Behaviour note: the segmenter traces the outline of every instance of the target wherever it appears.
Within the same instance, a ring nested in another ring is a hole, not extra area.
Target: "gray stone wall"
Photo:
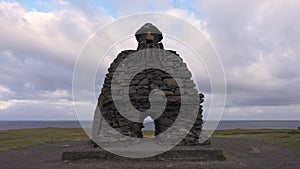
[[[99,110],[106,123],[118,132],[126,136],[134,138],[143,138],[142,129],[144,123],[130,121],[121,114],[116,107],[112,95],[112,91],[111,87],[114,75],[120,76],[134,72],[145,65],[136,63],[152,64],[154,62],[158,62],[154,65],[159,65],[158,68],[148,68],[136,74],[132,79],[129,86],[129,99],[134,108],[140,112],[146,112],[151,106],[156,107],[150,104],[149,97],[151,91],[158,89],[164,92],[167,99],[166,105],[162,114],[160,114],[158,118],[154,118],[155,130],[155,136],[157,137],[171,127],[174,123],[178,116],[182,105],[182,97],[187,97],[199,92],[195,89],[195,85],[192,79],[192,75],[180,56],[174,51],[168,50],[164,50],[161,42],[159,41],[163,38],[156,27],[153,34],[151,34],[152,27],[146,24],[147,29],[143,30],[143,27],[137,32],[136,37],[139,43],[137,50],[130,50],[122,51],[112,63],[108,69],[100,95],[98,99],[98,103],[94,121],[93,132],[94,137],[100,134],[107,135],[114,139],[106,140],[101,140],[104,142],[119,142],[118,137],[114,137],[113,132],[108,129],[103,128],[97,112]],[[201,104],[204,100],[204,95],[200,92],[198,101],[199,107],[198,113],[196,119],[190,119],[187,115],[186,120],[182,119],[183,123],[194,123],[191,129],[185,137],[178,145],[199,145],[199,136],[202,129],[202,113],[203,109]],[[138,60],[128,60],[126,65],[120,65],[123,60],[137,53],[139,54]],[[140,52],[150,48],[157,48],[161,50],[162,55],[158,57],[157,53],[153,52]],[[165,70],[159,68],[160,66],[172,68],[168,72],[171,71],[176,75],[176,80]],[[181,128],[176,128],[168,139],[174,137],[180,133]],[[117,79],[115,84],[120,86],[125,85],[123,79]],[[155,116],[152,114],[140,114],[141,121],[148,116]],[[163,144],[164,138],[160,138],[160,140]],[[125,69],[116,69],[120,66]],[[179,83],[184,84],[184,85],[180,87]],[[158,64],[169,64],[167,65],[160,65]],[[113,94],[117,95],[120,93],[115,93]],[[191,111],[194,107],[190,107]]]

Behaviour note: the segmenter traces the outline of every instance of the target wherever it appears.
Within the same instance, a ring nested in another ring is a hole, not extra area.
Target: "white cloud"
[[[195,11],[191,12],[187,9],[174,9],[172,1],[130,1],[124,4],[119,1],[112,1],[113,10],[121,17],[133,13],[150,11],[163,12],[184,19],[202,31],[216,46],[224,64],[228,85],[228,102],[225,114],[226,118],[248,119],[260,117],[278,119],[283,118],[284,115],[300,119],[298,113],[300,101],[300,74],[298,68],[300,61],[298,57],[300,50],[300,25],[297,21],[300,15],[300,1],[295,0],[285,1],[275,0],[271,2],[266,0],[240,1],[229,0],[203,1],[197,1],[194,6],[201,15],[196,15]],[[1,119],[12,118],[11,112],[16,113],[20,119],[26,114],[26,118],[30,119],[30,110],[33,117],[47,118],[52,116],[70,117],[63,115],[75,113],[70,101],[72,71],[75,60],[82,46],[91,34],[100,27],[114,20],[108,13],[112,12],[89,3],[62,1],[56,1],[42,4],[52,6],[49,12],[27,9],[18,3],[0,1],[0,22],[1,26],[0,37],[0,101]],[[179,51],[169,40],[165,45]],[[40,111],[52,111],[45,115],[40,115]],[[57,107],[53,111],[49,110],[50,106]],[[205,88],[209,88],[209,84],[205,84]],[[200,78],[207,80],[205,76]],[[132,45],[133,41],[127,43]],[[56,98],[60,102],[55,102]]]
[[[300,94],[296,91],[300,91],[300,75],[297,67],[300,63],[298,56],[300,52],[300,37],[300,23],[296,21],[300,14],[300,1],[295,0],[289,1],[238,1],[231,0],[227,1],[218,0],[216,1],[198,1],[196,6],[199,12],[203,14],[202,18],[207,21],[206,27],[211,39],[216,46],[224,64],[228,86],[228,94],[227,98],[229,113],[234,109],[237,113],[232,116],[226,116],[232,118],[240,118],[245,119],[262,117],[266,118],[279,119],[284,118],[283,111],[286,115],[285,119],[292,117],[300,120],[297,109],[299,106]]]
[[[0,101],[0,110],[4,110],[8,109],[11,105],[11,103],[6,101]]]
[[[38,97],[42,99],[46,98],[49,99],[66,99],[71,100],[71,96],[72,97],[68,91],[67,90],[57,89],[53,91],[44,91],[41,93],[40,93]]]
[[[8,87],[1,85],[0,86],[0,93],[3,94],[7,94],[11,93],[10,89]]]
[[[119,0],[112,0],[110,1],[114,9],[111,10],[116,10],[119,16],[127,16],[135,13],[154,12],[152,11],[160,12],[164,11],[168,9],[172,8],[173,4],[172,5],[172,0],[151,0],[153,1],[145,0],[136,0],[126,1],[126,3],[123,2],[125,1]]]
[[[227,120],[242,120],[240,119],[247,120],[296,120],[300,119],[299,112],[300,107],[299,103],[294,105],[280,106],[248,106],[240,107],[242,106],[234,107],[229,107],[225,109],[222,119]]]
[[[0,25],[1,23],[0,40],[0,114],[1,120],[10,119],[57,119],[76,119],[71,97],[70,93],[71,89],[72,75],[73,68],[77,55],[87,39],[100,27],[112,21],[112,17],[108,15],[102,10],[96,11],[94,17],[87,12],[64,1],[57,1],[50,4],[44,4],[56,8],[47,12],[42,12],[35,9],[27,9],[16,2],[12,2],[0,1]],[[73,117],[65,116],[72,113]]]
[[[1,120],[61,120],[63,119],[74,120],[78,119],[74,111],[73,104],[73,102],[65,99],[59,99],[55,100],[51,99],[45,99],[23,100],[18,100],[12,99],[14,100],[4,101],[5,102],[0,101],[0,110]]]
[[[169,15],[171,15],[182,19],[188,22],[194,26],[198,29],[208,38],[209,38],[209,34],[206,29],[207,22],[204,20],[202,20],[198,18],[197,19],[194,12],[191,12],[185,9],[173,8],[165,11],[163,12]]]
[[[84,43],[92,33],[102,25],[112,21],[112,17],[108,16],[102,16],[90,18],[84,13],[78,10],[65,5],[64,9],[47,12],[29,11],[17,3],[2,2],[0,4],[0,24],[2,25],[0,34],[1,38],[0,40],[1,50],[9,50],[19,55],[30,54],[30,57],[35,57],[58,63],[72,67],[75,59]]]

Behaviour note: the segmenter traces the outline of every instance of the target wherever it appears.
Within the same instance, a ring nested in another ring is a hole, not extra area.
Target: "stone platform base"
[[[122,160],[130,161],[134,160],[135,161],[187,161],[222,161],[226,160],[226,159],[221,150],[213,148],[210,144],[206,146],[177,146],[168,151],[158,155],[151,157],[135,159],[137,158],[128,158],[119,156],[106,151],[100,148],[96,148],[86,147],[85,148],[81,147],[78,148],[78,151],[74,151],[64,152],[62,154],[62,160],[67,161],[65,160],[73,161],[71,160],[90,159],[94,159],[106,161],[108,160],[111,161],[111,160],[124,161]]]

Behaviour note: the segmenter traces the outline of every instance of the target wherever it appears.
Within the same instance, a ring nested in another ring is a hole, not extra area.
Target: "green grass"
[[[235,129],[237,130],[221,130],[217,131],[216,130],[212,137],[232,138],[241,139],[258,140],[263,141],[269,143],[277,144],[285,146],[294,147],[300,148],[300,130],[294,129],[280,129],[276,130],[272,129],[262,129],[254,130],[248,129],[250,130],[239,129]]]
[[[154,135],[154,131],[149,130],[151,131],[147,130],[145,131],[143,131],[143,136],[146,138],[154,138],[155,136]]]
[[[78,128],[42,128],[40,129],[28,129],[14,130],[0,131],[0,151],[5,151],[25,147],[44,144],[71,141],[84,141],[89,139],[83,130]],[[269,143],[277,144],[292,147],[296,147],[300,148],[300,130],[270,130],[266,129],[252,130],[247,130],[238,129],[234,130],[224,130],[216,131],[213,135],[213,137],[243,139],[258,140],[263,141]],[[144,131],[143,133],[145,137],[154,137],[153,131]]]
[[[88,140],[87,136],[82,129],[78,128],[79,129],[73,128],[42,128],[40,129],[26,129],[14,130],[0,131],[0,151],[3,151],[25,147],[50,143],[62,142],[71,141],[79,141]]]

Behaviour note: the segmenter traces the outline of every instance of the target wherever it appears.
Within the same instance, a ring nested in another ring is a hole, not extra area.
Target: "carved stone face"
[[[150,33],[152,32],[147,32],[146,37],[147,40],[152,40],[153,41],[154,40],[154,36]]]

